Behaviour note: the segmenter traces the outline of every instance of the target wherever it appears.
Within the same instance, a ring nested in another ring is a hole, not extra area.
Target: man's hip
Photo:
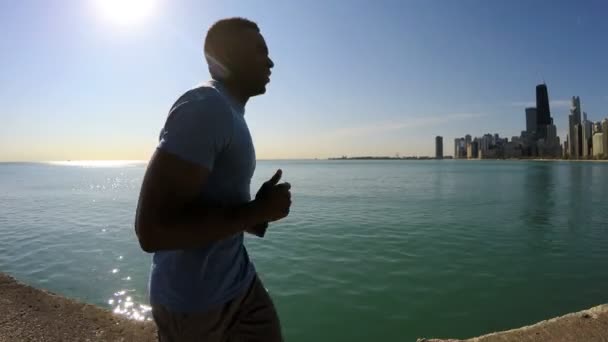
[[[240,295],[220,307],[204,313],[182,313],[172,312],[161,305],[152,305],[152,311],[153,317],[158,329],[159,342],[182,342],[199,341],[220,342],[258,341],[279,342],[283,341],[280,323],[275,307],[260,279],[256,276],[251,286]]]

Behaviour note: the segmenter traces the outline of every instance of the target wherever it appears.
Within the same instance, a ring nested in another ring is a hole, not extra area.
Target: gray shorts
[[[171,312],[162,306],[156,305],[152,306],[152,314],[158,329],[159,342],[198,342],[202,341],[209,342],[283,342],[279,319],[272,301],[260,279],[257,276],[252,285],[241,295],[221,307],[205,313],[181,313]]]

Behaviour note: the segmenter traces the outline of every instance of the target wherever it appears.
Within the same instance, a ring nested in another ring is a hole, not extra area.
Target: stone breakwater
[[[83,303],[20,283],[10,276],[0,273],[0,342],[41,341],[121,341],[127,342],[156,341],[156,328],[152,321],[143,322],[128,319],[96,306]]]
[[[538,342],[542,341],[553,342],[608,342],[608,304],[604,304],[590,309],[547,320],[528,326],[506,331],[493,333],[486,335],[465,340],[449,339],[430,339],[420,338],[417,342],[502,342],[506,341],[529,342]]]
[[[83,303],[20,283],[10,276],[0,273],[0,342],[33,341],[115,341],[133,342],[156,341],[156,328],[151,321],[137,321],[128,319],[96,306]],[[417,342],[490,342],[509,341],[534,342],[541,341],[564,342],[593,342],[608,341],[608,303],[593,308],[540,322],[530,326],[486,335],[465,340],[447,339],[432,339],[420,338]]]

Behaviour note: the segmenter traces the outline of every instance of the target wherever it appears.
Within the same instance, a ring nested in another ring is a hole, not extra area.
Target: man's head
[[[207,34],[204,47],[205,56],[213,79],[236,85],[248,96],[253,96],[265,93],[270,74],[270,70],[274,65],[268,54],[268,49],[256,23],[242,18],[231,18],[221,20],[212,25]]]

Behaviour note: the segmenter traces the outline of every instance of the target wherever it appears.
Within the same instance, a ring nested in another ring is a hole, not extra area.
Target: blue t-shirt
[[[178,156],[183,159],[207,168],[211,171],[207,183],[200,191],[201,200],[208,203],[230,206],[246,203],[251,200],[250,183],[254,172],[256,161],[254,148],[249,130],[244,117],[244,107],[233,100],[224,90],[220,83],[213,81],[208,84],[198,87],[187,92],[178,99],[171,109],[164,127],[161,132],[158,148]],[[149,289],[151,305],[160,304],[175,312],[204,312],[224,304],[237,296],[251,284],[255,276],[255,271],[243,243],[243,232],[196,249],[161,251],[154,253],[150,276]]]

